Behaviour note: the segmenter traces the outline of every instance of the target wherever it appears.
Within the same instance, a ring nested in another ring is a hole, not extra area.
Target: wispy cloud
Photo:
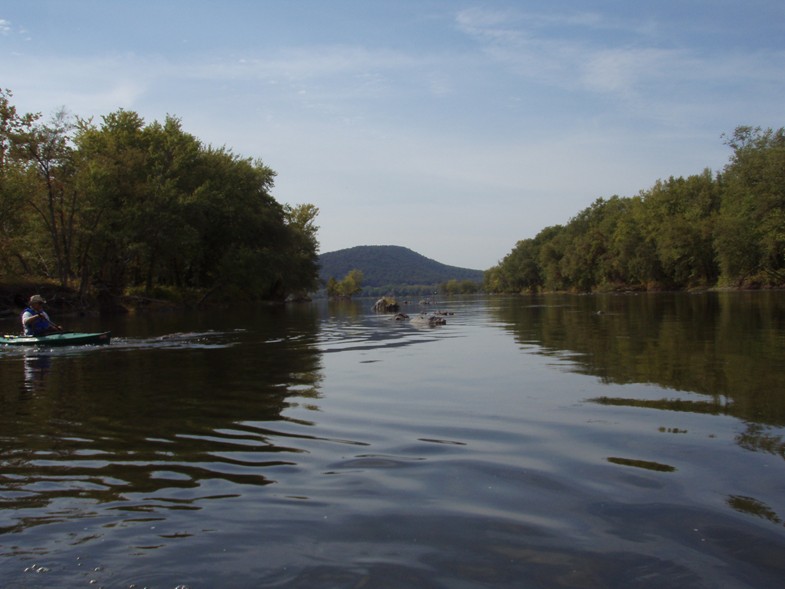
[[[0,34],[6,35],[11,32],[11,22],[7,20],[3,19],[0,19]]]
[[[686,88],[691,88],[690,99],[718,101],[720,90],[725,100],[732,100],[736,89],[742,83],[763,84],[769,86],[782,78],[781,73],[785,67],[785,51],[745,51],[730,48],[717,51],[688,47],[660,38],[656,33],[662,29],[657,22],[649,20],[633,21],[594,13],[554,14],[470,9],[457,13],[456,27],[475,41],[486,56],[522,80],[574,93],[584,92],[616,101],[631,113],[649,112],[654,119],[683,111]],[[601,31],[615,34],[596,34]]]

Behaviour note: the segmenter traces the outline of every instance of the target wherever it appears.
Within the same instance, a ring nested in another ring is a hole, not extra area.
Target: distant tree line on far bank
[[[729,163],[716,175],[707,169],[702,174],[659,181],[652,187],[633,197],[600,198],[564,225],[546,227],[533,238],[521,240],[500,263],[485,272],[484,287],[488,292],[507,293],[550,291],[588,291],[683,289],[723,286],[742,288],[785,287],[785,131],[739,126],[725,142],[733,150]]]
[[[58,113],[45,124],[39,114],[20,114],[12,104],[10,90],[0,90],[0,280],[48,277],[60,286],[75,288],[81,295],[90,292],[117,295],[130,293],[189,292],[199,297],[242,297],[250,299],[277,299],[314,290],[318,283],[317,207],[311,205],[283,206],[270,195],[276,173],[260,161],[237,156],[225,148],[206,147],[195,137],[183,131],[179,120],[168,115],[165,121],[147,124],[136,112],[121,110],[103,117],[100,124]]]
[[[338,299],[350,298],[356,295],[368,297],[399,296],[416,296],[429,297],[435,294],[450,295],[475,294],[482,291],[482,283],[471,280],[464,280],[452,279],[439,283],[422,285],[402,284],[390,284],[382,286],[363,286],[364,273],[357,269],[353,269],[340,280],[332,277],[327,280],[323,295],[329,298]],[[322,293],[316,293],[318,297]]]

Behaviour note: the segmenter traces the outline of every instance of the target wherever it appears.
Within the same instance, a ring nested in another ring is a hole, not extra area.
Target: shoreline
[[[47,310],[54,313],[59,317],[78,316],[107,316],[154,312],[169,312],[188,309],[220,307],[230,303],[207,301],[205,296],[193,297],[193,303],[187,302],[188,296],[184,293],[181,300],[173,300],[132,294],[126,295],[98,295],[91,293],[80,297],[76,290],[49,283],[39,282],[0,282],[0,322],[18,318],[26,306],[30,296],[40,294],[47,301],[46,306]],[[288,301],[259,301],[255,304],[282,305]],[[302,299],[292,299],[293,303]]]
[[[99,297],[91,293],[80,298],[77,291],[57,285],[37,282],[26,282],[4,283],[0,282],[0,321],[17,318],[27,305],[27,301],[32,294],[41,294],[47,301],[47,308],[61,316],[112,315],[164,311],[174,311],[205,306],[216,306],[216,303],[206,303],[202,300],[195,304],[138,295],[127,295]],[[516,296],[557,295],[571,294],[576,296],[607,295],[628,295],[655,294],[669,292],[691,294],[697,294],[715,292],[769,292],[785,290],[780,288],[714,286],[703,288],[668,291],[658,290],[636,290],[595,291],[586,293],[569,292],[511,293],[504,295],[497,293],[484,293],[490,296]],[[269,305],[284,304],[287,301],[258,301]]]

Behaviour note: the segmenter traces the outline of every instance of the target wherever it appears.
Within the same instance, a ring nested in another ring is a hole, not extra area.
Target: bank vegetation
[[[74,118],[61,111],[45,122],[39,114],[18,114],[9,90],[0,90],[0,283],[48,282],[77,296],[110,299],[125,295],[177,297],[195,302],[210,298],[220,300],[280,300],[314,291],[318,283],[317,207],[310,204],[290,205],[278,203],[271,193],[276,173],[260,160],[238,156],[228,149],[209,146],[183,130],[179,119],[169,116],[162,122],[146,123],[136,112],[119,110],[99,120]]]
[[[484,285],[487,292],[506,293],[555,291],[582,292],[628,290],[673,290],[721,287],[740,288],[775,288],[785,286],[785,131],[742,126],[724,140],[732,151],[731,159],[721,172],[715,174],[707,169],[701,174],[658,181],[654,186],[633,197],[600,198],[565,224],[545,228],[532,238],[519,241],[508,255],[484,274]]]

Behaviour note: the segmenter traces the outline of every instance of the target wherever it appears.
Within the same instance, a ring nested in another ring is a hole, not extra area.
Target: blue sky
[[[534,1],[494,0],[223,0],[219,3],[194,0],[30,0],[0,4],[0,86],[12,90],[17,110],[50,116],[63,106],[74,115],[100,117],[121,108],[136,111],[149,123],[170,114],[182,119],[183,128],[207,144],[227,147],[240,155],[261,159],[278,173],[273,194],[280,203],[318,205],[322,252],[369,244],[402,245],[446,264],[482,269],[495,265],[521,239],[532,237],[546,226],[565,223],[599,197],[632,196],[665,178],[722,170],[730,154],[721,137],[740,125],[785,127],[785,4],[782,0]]]

